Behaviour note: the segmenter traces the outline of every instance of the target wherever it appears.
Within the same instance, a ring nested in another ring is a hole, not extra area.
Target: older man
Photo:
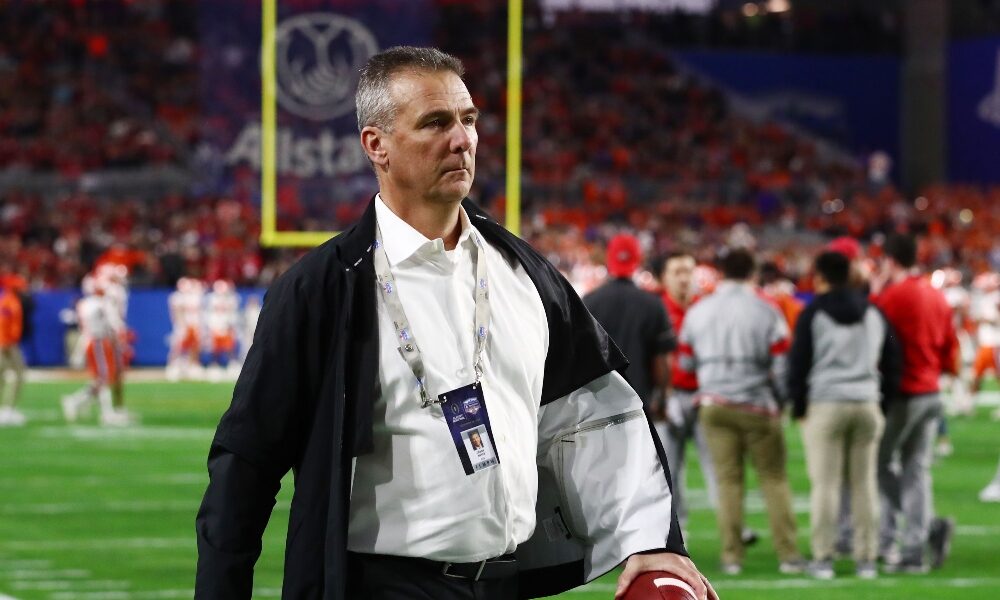
[[[627,559],[618,594],[642,571],[664,569],[676,572],[704,598],[716,596],[686,554],[670,505],[669,474],[643,414],[640,399],[617,372],[626,362],[565,280],[541,256],[466,200],[475,172],[477,110],[462,79],[460,61],[434,49],[402,47],[376,54],[362,71],[356,98],[360,141],[377,175],[379,190],[361,221],[293,266],[270,290],[230,408],[219,425],[209,456],[210,483],[197,520],[199,559],[197,597],[250,597],[253,568],[280,479],[291,468],[296,474],[287,545],[283,596],[299,598],[434,599],[508,599],[555,594],[596,577]],[[462,440],[471,429],[480,430],[488,456],[472,455]]]

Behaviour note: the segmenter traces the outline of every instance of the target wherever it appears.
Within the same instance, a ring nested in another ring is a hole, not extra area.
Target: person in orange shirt
[[[0,426],[19,426],[24,424],[26,420],[24,414],[15,408],[24,379],[25,365],[22,353],[19,346],[23,330],[23,312],[21,302],[10,286],[4,286],[0,292]],[[14,380],[10,388],[6,388],[8,370],[14,374]]]
[[[781,270],[775,262],[767,262],[762,265],[760,272],[760,280],[761,288],[766,297],[773,302],[785,318],[791,331],[794,331],[799,316],[805,307],[804,303],[795,296],[795,285]]]

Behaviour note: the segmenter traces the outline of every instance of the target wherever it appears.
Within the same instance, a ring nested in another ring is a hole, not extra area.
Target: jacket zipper
[[[569,430],[565,431],[555,438],[560,442],[566,442],[565,437],[576,434],[583,433],[602,428],[622,424],[642,415],[642,409],[636,409],[634,410],[609,417],[583,423]]]
[[[643,409],[636,409],[631,411],[612,416],[583,423],[571,429],[566,430],[556,437],[556,443],[575,443],[575,441],[567,438],[592,431],[622,424],[643,416]],[[568,521],[563,517],[563,522],[574,537],[581,538],[581,534],[575,531],[572,525],[572,513],[566,492],[566,484],[564,480],[565,468],[565,462],[562,447],[559,445],[556,458],[556,478],[557,488],[560,498],[560,504],[563,512],[570,517]]]

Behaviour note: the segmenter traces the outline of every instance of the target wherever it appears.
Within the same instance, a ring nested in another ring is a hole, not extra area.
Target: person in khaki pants
[[[775,306],[761,297],[751,281],[755,268],[754,257],[744,249],[728,249],[719,262],[725,279],[714,292],[691,307],[683,321],[678,348],[681,368],[696,373],[699,387],[695,400],[700,407],[699,418],[715,468],[719,495],[717,518],[722,542],[722,569],[727,574],[740,574],[745,548],[741,536],[743,525],[744,463],[747,455],[756,469],[768,512],[780,572],[787,574],[801,573],[806,566],[796,546],[796,528],[786,470],[786,450],[781,423],[781,402],[784,396],[786,354],[789,347],[789,331],[785,318]]]
[[[888,322],[877,308],[869,304],[865,296],[849,286],[850,261],[842,254],[828,250],[815,259],[815,288],[818,295],[802,314],[797,324],[789,357],[788,388],[793,405],[792,416],[801,422],[811,489],[811,540],[813,559],[809,569],[810,574],[821,579],[834,578],[833,560],[846,462],[854,536],[853,549],[857,575],[864,578],[877,577],[875,562],[878,551],[878,490],[876,480],[876,454],[885,423],[879,401],[892,399],[897,393],[901,368],[901,354]]]

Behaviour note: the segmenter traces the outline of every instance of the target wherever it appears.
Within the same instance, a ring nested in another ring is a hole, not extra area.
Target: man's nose
[[[452,128],[450,144],[452,152],[457,153],[463,153],[470,150],[473,142],[472,135],[466,126],[459,121]]]

